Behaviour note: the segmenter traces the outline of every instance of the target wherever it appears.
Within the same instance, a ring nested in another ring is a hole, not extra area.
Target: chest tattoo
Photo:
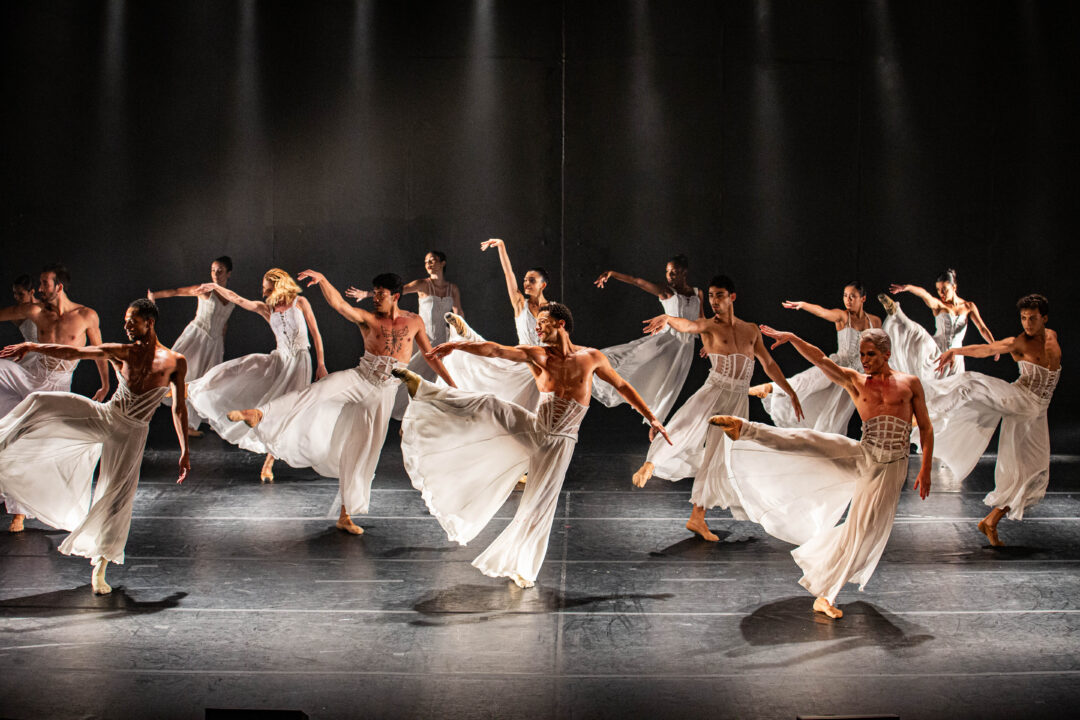
[[[380,328],[384,344],[384,348],[385,354],[391,355],[399,352],[407,339],[407,327],[396,327],[388,328],[382,325]]]

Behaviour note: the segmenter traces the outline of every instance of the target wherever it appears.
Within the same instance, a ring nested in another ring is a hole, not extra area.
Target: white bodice
[[[118,386],[116,391],[109,400],[107,404],[112,410],[119,413],[124,417],[134,422],[145,423],[149,421],[163,398],[169,390],[169,386],[158,386],[140,394],[133,393],[123,376],[118,376]]]
[[[192,323],[212,337],[219,338],[224,334],[225,325],[235,306],[232,302],[223,303],[217,299],[215,293],[208,296],[198,296],[196,314]]]
[[[17,325],[18,329],[26,342],[36,342],[38,337],[36,324],[30,318],[25,319]]]
[[[942,312],[935,316],[935,324],[936,328],[934,339],[940,352],[956,347],[962,346],[968,323],[968,312],[956,315],[946,312]]]
[[[66,385],[70,384],[70,377],[78,364],[78,360],[63,360],[36,353],[31,356],[37,359],[37,364],[28,368],[35,378],[35,382],[43,386],[47,385],[51,386]]]
[[[861,332],[849,326],[837,331],[837,351],[835,360],[838,364],[851,369],[862,370],[860,352]]]
[[[538,346],[543,344],[540,340],[536,330],[536,317],[532,315],[526,303],[522,310],[515,318],[515,325],[518,337],[518,343],[524,345],[531,345]]]
[[[374,384],[382,384],[390,381],[399,382],[390,374],[394,368],[401,364],[396,358],[388,355],[377,355],[369,352],[361,357],[356,368],[360,375]]]
[[[910,452],[911,436],[912,427],[911,423],[894,416],[886,415],[880,415],[864,421],[862,425],[862,435],[861,444],[863,448],[869,451],[871,455],[876,461],[884,463],[892,462],[908,456]]]
[[[1028,361],[1020,360],[1018,364],[1020,372],[1020,376],[1014,384],[1025,389],[1045,402],[1050,400],[1059,381],[1061,370],[1052,370]]]
[[[290,354],[309,349],[307,326],[303,314],[295,302],[289,308],[282,312],[271,311],[269,323],[276,339],[276,349]]]
[[[712,368],[706,380],[706,384],[717,385],[743,392],[747,390],[755,368],[755,358],[738,353],[734,354],[708,354]]]
[[[558,435],[577,439],[578,429],[589,407],[570,399],[561,398],[552,393],[541,393],[541,399],[537,412],[537,418],[540,428],[549,435]]]
[[[448,339],[448,330],[444,317],[446,313],[453,311],[453,301],[452,294],[441,296],[433,294],[433,285],[429,279],[426,294],[418,299],[419,313],[424,323],[429,341],[434,345],[445,343]]]

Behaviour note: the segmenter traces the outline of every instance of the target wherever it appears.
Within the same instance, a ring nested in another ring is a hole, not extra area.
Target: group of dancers
[[[649,426],[650,450],[631,480],[639,488],[654,476],[674,481],[693,476],[687,529],[714,543],[705,512],[719,506],[798,547],[792,552],[817,611],[839,619],[835,598],[847,581],[865,585],[885,548],[906,475],[911,444],[920,446],[922,459],[914,487],[924,499],[929,492],[935,454],[959,480],[971,471],[1000,423],[1001,436],[990,512],[977,526],[996,546],[1001,517],[1018,518],[1044,495],[1049,477],[1048,405],[1060,373],[1061,353],[1043,295],[1028,295],[1018,302],[1023,333],[995,341],[973,303],[959,298],[953,270],[937,279],[936,296],[914,285],[892,285],[891,293],[914,293],[933,311],[938,331],[931,336],[884,293],[885,322],[865,310],[866,292],[858,281],[843,287],[843,308],[790,300],[782,303],[835,324],[838,350],[831,356],[795,335],[735,317],[736,286],[728,276],[716,275],[704,291],[689,285],[686,257],[671,258],[661,284],[609,270],[594,282],[601,289],[614,278],[657,296],[665,312],[644,322],[645,335],[627,344],[598,350],[573,343],[571,309],[546,297],[548,273],[531,266],[518,284],[504,241],[492,238],[480,246],[499,255],[518,336],[516,346],[487,341],[466,323],[459,288],[446,279],[446,256],[434,250],[425,256],[426,277],[406,284],[392,272],[374,276],[369,290],[350,287],[344,295],[319,271],[268,270],[262,278],[262,301],[247,300],[228,288],[233,262],[226,256],[212,261],[210,282],[148,293],[125,310],[126,343],[101,343],[97,313],[69,298],[70,276],[62,265],[43,268],[35,295],[28,277],[15,281],[15,305],[0,310],[0,320],[16,322],[27,340],[0,351],[0,490],[17,533],[28,516],[70,532],[59,551],[91,558],[93,592],[108,594],[107,563],[122,563],[149,420],[159,403],[169,404],[181,452],[179,482],[190,470],[189,440],[204,422],[229,443],[267,456],[259,477],[272,483],[274,458],[340,480],[333,510],[339,530],[361,535],[353,516],[367,512],[375,469],[390,417],[401,418],[404,468],[450,539],[465,545],[486,526],[524,477],[524,489],[511,523],[472,564],[485,574],[528,587],[537,579],[580,424],[593,397],[608,406],[628,402]],[[360,329],[365,351],[356,367],[328,373],[317,321],[300,283],[319,288],[328,305]],[[226,323],[236,305],[267,320],[277,342],[274,351],[222,361]],[[197,297],[197,314],[170,349],[156,337],[157,300],[176,296]],[[1012,384],[964,369],[963,358],[1004,355],[1016,359],[1021,377]],[[703,386],[666,422],[693,361],[696,335],[712,368]],[[93,400],[69,393],[71,371],[82,358],[97,362],[102,383]],[[790,344],[812,366],[786,379],[765,344]],[[774,426],[748,421],[750,397],[759,397]],[[418,293],[420,314],[405,311],[397,304],[404,293]],[[845,435],[853,411],[863,420],[861,440]],[[962,345],[969,320],[987,343]],[[771,382],[749,385],[758,362]],[[110,364],[119,385],[107,402]],[[310,345],[317,355],[313,383]]]

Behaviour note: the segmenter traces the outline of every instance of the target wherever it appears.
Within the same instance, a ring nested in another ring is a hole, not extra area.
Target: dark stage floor
[[[516,494],[491,527],[465,549],[449,543],[404,476],[394,424],[381,460],[364,537],[342,534],[327,521],[336,483],[280,466],[276,484],[259,486],[258,458],[226,446],[213,435],[194,442],[192,478],[179,488],[172,480],[176,454],[163,412],[155,420],[124,566],[109,570],[114,596],[96,599],[89,590],[89,564],[56,553],[62,534],[33,523],[23,535],[0,534],[0,716],[11,718],[202,718],[205,708],[299,708],[313,718],[607,717],[794,718],[796,714],[896,713],[903,718],[1002,718],[1075,716],[1080,693],[1080,456],[1055,455],[1050,494],[1022,523],[1002,522],[1006,549],[992,550],[974,528],[993,474],[990,458],[962,485],[940,482],[925,503],[906,489],[885,558],[863,594],[850,585],[838,599],[847,615],[838,623],[813,614],[786,545],[720,511],[709,515],[722,542],[708,545],[684,531],[690,481],[633,489],[628,478],[644,457],[644,431],[625,413],[595,409],[570,469],[539,585],[528,591],[481,575],[468,564],[498,533],[513,511]]]

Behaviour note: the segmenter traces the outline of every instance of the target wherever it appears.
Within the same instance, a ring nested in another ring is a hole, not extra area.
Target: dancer
[[[846,434],[854,407],[843,388],[835,384],[817,367],[812,367],[787,379],[799,396],[804,417],[800,419],[796,417],[792,403],[784,391],[776,391],[771,382],[749,388],[749,394],[761,399],[764,408],[777,427],[802,427],[830,433]],[[866,292],[861,282],[855,280],[843,288],[843,308],[828,309],[816,304],[799,301],[783,301],[782,306],[787,309],[804,310],[834,324],[837,334],[838,351],[829,357],[835,364],[857,371],[861,369],[859,350],[861,330],[881,327],[882,321],[876,316],[865,312]]]
[[[262,282],[263,302],[248,300],[213,282],[198,286],[198,294],[214,293],[246,310],[256,313],[268,322],[276,338],[276,349],[269,354],[251,354],[219,364],[188,385],[188,402],[224,440],[252,452],[267,454],[260,472],[260,482],[273,482],[273,456],[250,430],[229,420],[228,411],[238,407],[256,407],[282,395],[306,387],[311,381],[312,372],[309,351],[309,333],[316,352],[316,381],[326,376],[323,343],[309,301],[300,295],[301,289],[285,270],[274,268],[265,273]]]
[[[432,346],[448,341],[448,328],[445,318],[449,312],[464,317],[458,286],[445,279],[446,256],[442,251],[432,250],[426,253],[423,265],[429,276],[404,284],[401,295],[418,294],[419,315],[424,324],[427,337]],[[417,349],[408,364],[408,369],[433,382],[437,376],[432,370],[421,352]],[[391,416],[396,420],[401,421],[408,403],[408,395],[404,387],[399,388]],[[371,292],[351,287],[344,293],[358,302],[371,296]]]
[[[1008,353],[1018,364],[1020,376],[1013,384],[975,372],[966,372],[932,384],[928,389],[930,418],[936,428],[938,457],[948,466],[957,479],[964,479],[975,466],[1000,423],[1000,432],[995,470],[995,488],[983,501],[992,509],[977,525],[993,546],[1003,546],[997,532],[998,522],[1007,515],[1012,520],[1021,520],[1025,509],[1039,502],[1045,494],[1049,482],[1050,455],[1047,410],[1061,373],[1061,351],[1056,332],[1048,328],[1049,304],[1044,295],[1032,294],[1020,299],[1017,304],[1023,329],[1021,334],[992,343],[951,348],[943,353],[937,365],[944,371],[958,357],[987,357]]]
[[[74,361],[82,359],[103,360],[112,363],[118,378],[117,392],[104,405],[75,394],[60,392],[34,392],[0,422],[0,489],[48,524],[72,531],[59,547],[61,553],[90,558],[93,568],[90,584],[95,595],[112,592],[104,577],[108,562],[122,564],[150,419],[167,389],[179,400],[172,409],[173,422],[181,450],[178,482],[182,482],[190,469],[187,441],[184,396],[185,358],[159,343],[155,330],[158,308],[149,300],[144,297],[131,303],[125,314],[124,327],[130,344],[111,343],[77,347],[60,344],[23,343],[5,348],[0,355],[17,359],[30,350],[51,358]],[[100,454],[101,464],[91,503],[91,479]]]
[[[874,571],[890,535],[896,509],[907,474],[912,415],[917,419],[923,450],[922,463],[914,486],[924,500],[930,490],[934,437],[919,378],[895,371],[889,365],[890,339],[882,329],[867,329],[861,334],[860,351],[863,373],[837,365],[816,347],[789,333],[761,326],[762,333],[774,339],[773,349],[786,342],[849,393],[863,421],[863,438],[858,442],[844,436],[805,429],[781,429],[730,416],[714,416],[709,423],[721,428],[734,442],[731,455],[731,512],[736,519],[759,522],[770,535],[799,546],[791,554],[804,573],[799,583],[816,597],[812,609],[833,618],[842,618],[843,612],[834,605],[837,594],[847,582],[858,582],[861,590]],[[847,508],[847,520],[836,525]]]
[[[523,365],[496,357],[482,357],[464,353],[458,353],[446,357],[444,365],[462,389],[479,392],[489,392],[504,400],[535,410],[541,399],[531,375]],[[481,251],[496,248],[502,266],[508,294],[513,310],[518,343],[524,345],[540,345],[536,327],[537,313],[548,301],[544,295],[549,279],[547,272],[542,267],[529,267],[524,276],[519,290],[504,240],[490,239],[481,244]],[[484,338],[473,330],[459,315],[450,314],[445,317],[450,329],[449,341],[484,342]]]
[[[147,291],[147,297],[152,301],[173,297],[197,297],[196,315],[173,344],[172,349],[185,356],[187,363],[187,376],[188,382],[198,379],[211,368],[221,363],[224,357],[224,336],[228,319],[236,305],[211,291],[199,292],[202,285],[192,285],[169,290]],[[230,256],[220,256],[211,263],[210,274],[212,283],[226,288],[233,268]],[[197,429],[203,420],[190,406],[187,411],[189,437],[199,437],[203,434]],[[171,403],[171,398],[165,398],[166,405]]]
[[[573,318],[567,306],[552,302],[540,307],[536,331],[544,345],[508,347],[491,342],[450,342],[437,347],[428,355],[437,359],[455,351],[519,363],[529,371],[542,398],[536,413],[486,393],[456,391],[439,387],[402,368],[394,370],[413,397],[403,421],[402,449],[406,470],[432,512],[452,540],[464,545],[479,533],[508,498],[525,469],[530,477],[511,523],[472,564],[488,577],[508,577],[520,587],[532,587],[543,561],[563,480],[576,444],[578,428],[588,408],[594,374],[618,388],[630,404],[650,422],[653,432],[669,436],[629,383],[619,377],[601,351],[572,344]]]
[[[993,336],[981,317],[975,304],[956,295],[957,275],[955,269],[949,269],[939,275],[935,284],[938,297],[934,297],[923,288],[906,284],[894,284],[890,286],[890,293],[910,292],[921,299],[934,313],[936,330],[932,338],[923,327],[908,318],[898,303],[884,294],[877,295],[887,314],[883,327],[891,338],[894,350],[891,364],[897,371],[917,375],[924,383],[939,378],[935,365],[937,358],[949,348],[962,346],[970,319],[987,343],[994,343]],[[961,358],[943,371],[947,376],[965,371]]]
[[[680,332],[699,334],[713,368],[703,385],[674,415],[669,430],[676,442],[664,444],[650,434],[651,443],[646,461],[633,476],[633,484],[642,488],[653,475],[673,481],[694,476],[690,501],[693,507],[686,528],[712,543],[719,539],[708,527],[705,517],[706,510],[724,503],[730,492],[727,486],[729,442],[721,431],[708,425],[705,420],[718,413],[747,417],[749,408],[748,389],[756,358],[770,378],[783,389],[791,401],[794,413],[801,418],[800,397],[790,386],[764,344],[758,326],[734,317],[733,306],[736,296],[734,281],[724,275],[718,275],[709,282],[708,297],[714,315],[707,319],[693,320],[667,315],[658,316],[646,322],[646,331],[657,332],[669,326]]]
[[[412,358],[413,342],[425,353],[432,350],[420,316],[397,307],[403,285],[399,276],[391,273],[380,274],[372,280],[375,313],[352,307],[322,273],[305,269],[297,278],[318,286],[332,308],[359,327],[366,349],[356,368],[336,372],[310,386],[256,407],[229,412],[229,420],[245,423],[270,452],[294,467],[310,467],[322,475],[339,479],[339,493],[332,510],[340,508],[336,527],[352,534],[361,535],[364,530],[351,519],[351,515],[368,513],[371,487],[399,382],[391,376],[391,370]],[[439,359],[428,359],[432,370],[450,386],[454,384]]]
[[[39,305],[34,294],[34,289],[32,279],[29,275],[21,275],[12,282],[12,293],[16,306],[27,304]],[[35,342],[37,338],[37,328],[33,320],[28,317],[19,322],[13,320],[12,322],[18,329],[25,342]],[[32,363],[36,362],[32,353],[28,353],[18,364],[28,367]]]
[[[634,387],[662,422],[666,420],[684,384],[693,360],[694,334],[676,331],[672,326],[628,343],[601,349],[614,369]],[[611,278],[635,286],[658,297],[666,315],[693,321],[704,318],[704,301],[701,290],[690,286],[687,281],[688,261],[685,255],[676,255],[668,261],[665,270],[665,284],[659,284],[611,270],[605,272],[598,277],[594,284],[602,290]],[[596,381],[593,386],[593,396],[609,408],[625,402],[623,397],[604,381]]]

